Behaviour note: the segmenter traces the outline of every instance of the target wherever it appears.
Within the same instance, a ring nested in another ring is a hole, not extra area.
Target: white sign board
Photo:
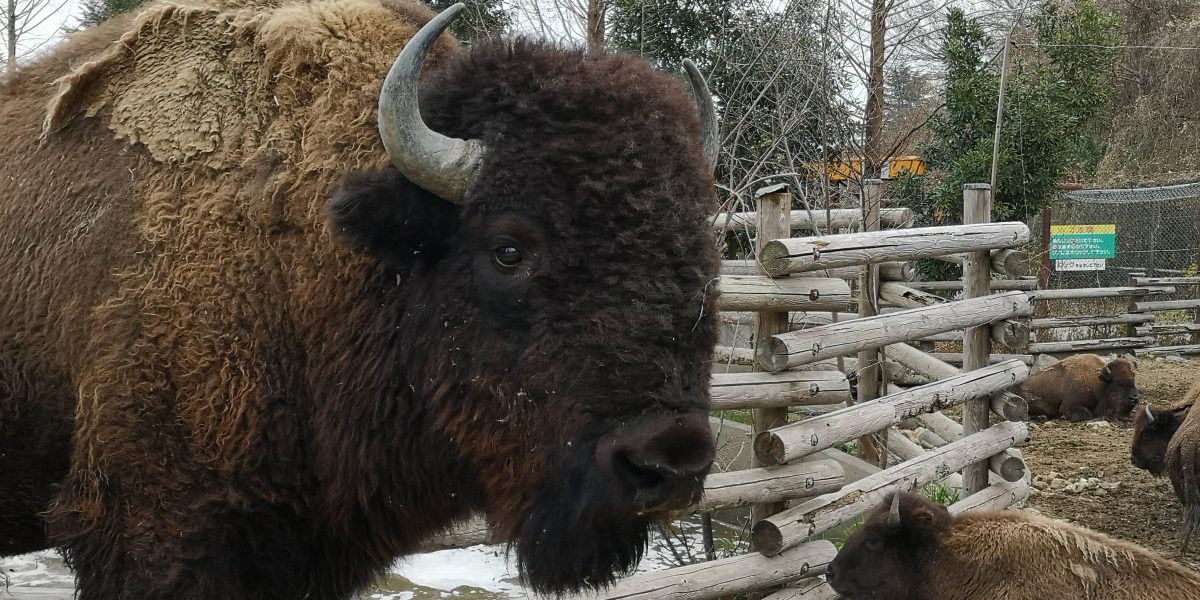
[[[1106,267],[1106,259],[1059,259],[1055,261],[1055,271],[1091,271],[1104,270]]]

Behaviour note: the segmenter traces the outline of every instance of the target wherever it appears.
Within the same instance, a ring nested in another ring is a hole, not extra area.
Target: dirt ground
[[[1111,422],[1073,423],[1062,421],[1031,423],[1029,440],[1022,448],[1025,460],[1032,474],[1039,479],[1034,485],[1046,488],[1034,491],[1025,506],[1052,517],[1067,520],[1097,531],[1144,545],[1200,571],[1200,544],[1194,539],[1186,556],[1179,556],[1179,536],[1182,514],[1169,482],[1131,466],[1129,450],[1132,430],[1132,422]],[[1143,400],[1156,404],[1169,403],[1179,398],[1193,382],[1200,378],[1200,360],[1138,358],[1137,384]],[[1049,485],[1052,476],[1062,480]],[[1076,483],[1087,477],[1086,486]]]

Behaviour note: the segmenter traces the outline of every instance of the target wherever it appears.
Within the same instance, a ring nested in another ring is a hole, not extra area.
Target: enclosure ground
[[[1046,477],[1055,472],[1062,481],[1032,494],[1026,505],[1051,517],[1067,520],[1097,531],[1149,547],[1200,571],[1200,544],[1194,544],[1186,556],[1179,556],[1179,532],[1182,521],[1182,511],[1166,478],[1157,478],[1131,466],[1129,450],[1132,433],[1132,422],[1110,422],[1074,423],[1061,421],[1032,424],[1029,440],[1022,448],[1026,462],[1034,475]],[[1143,400],[1156,404],[1169,403],[1179,399],[1193,381],[1200,379],[1200,360],[1156,359],[1138,358],[1137,384]],[[1048,488],[1057,487],[1077,488],[1073,484],[1082,478],[1100,479],[1081,491]],[[1115,489],[1106,489],[1098,483],[1115,484]]]

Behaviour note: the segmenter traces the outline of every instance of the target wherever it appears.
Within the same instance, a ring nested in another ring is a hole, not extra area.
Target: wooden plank
[[[809,537],[851,520],[877,505],[889,493],[899,489],[914,491],[970,464],[981,461],[1025,440],[1028,434],[1027,425],[1019,422],[1003,422],[985,430],[931,451],[924,456],[889,468],[845,486],[837,492],[826,494],[804,501],[790,509],[755,523],[751,534],[755,545],[764,554],[773,555],[796,546]]]
[[[1038,281],[1031,279],[1005,280],[993,279],[989,281],[989,288],[994,291],[1009,290],[1020,290],[1025,291],[1036,290]],[[908,284],[911,288],[927,291],[958,291],[962,289],[963,285],[961,281],[913,281]]]
[[[724,410],[748,408],[774,408],[796,406],[837,404],[851,400],[851,386],[845,374],[837,371],[787,371],[778,373],[719,373],[712,376],[710,387],[712,398],[711,410]]]
[[[772,278],[759,275],[721,275],[719,282],[718,308],[723,311],[765,311],[776,312],[799,311],[843,311],[849,309],[851,298],[850,286],[845,280],[834,278],[799,277]]]
[[[1196,299],[1175,300],[1167,301],[1158,301],[1138,302],[1134,304],[1136,312],[1152,312],[1174,310],[1182,310],[1200,308],[1200,298]]]
[[[844,470],[839,462],[831,460],[816,460],[774,467],[746,469],[709,475],[704,482],[704,495],[699,503],[690,509],[697,513],[764,503],[777,503],[794,499],[810,497],[837,490],[843,485]]]
[[[757,346],[755,356],[760,365],[770,371],[777,371],[826,358],[834,357],[939,333],[1031,314],[1033,310],[1026,293],[1014,291],[865,318],[770,336]]]
[[[611,587],[603,592],[579,596],[606,600],[709,600],[757,590],[773,588],[823,573],[838,551],[830,541],[820,540],[797,546],[774,556],[753,553],[663,570],[641,573],[619,580]]]
[[[925,385],[857,404],[822,415],[782,426],[756,435],[754,441],[755,454],[761,464],[774,465],[792,461],[844,442],[888,428],[911,416],[940,410],[989,396],[995,392],[1007,389],[1025,380],[1029,373],[1028,367],[1017,361],[1010,361],[999,365],[986,367]]]
[[[1118,286],[1117,287],[1083,288],[1040,290],[1035,290],[1030,293],[1034,300],[1057,300],[1103,298],[1113,298],[1140,295],[1174,294],[1176,289],[1170,286]]]
[[[1120,315],[1112,315],[1059,317],[1035,318],[1030,321],[1030,327],[1034,330],[1072,327],[1081,327],[1144,323],[1153,321],[1155,317],[1151,314],[1122,314]]]
[[[906,260],[969,251],[1011,247],[1027,242],[1029,238],[1029,229],[1024,223],[998,223],[993,224],[884,230],[876,232],[772,240],[757,254],[771,276],[777,276],[792,273],[875,262]]]
[[[1030,354],[1047,353],[1063,353],[1102,350],[1125,349],[1134,349],[1153,345],[1156,340],[1152,337],[1116,337],[1110,338],[1055,342],[1048,342],[1030,343],[1029,348]]]
[[[789,217],[791,230],[823,230],[855,228],[861,230],[862,214],[859,209],[831,209],[828,217],[825,210],[791,210]],[[713,228],[717,231],[735,230],[744,231],[752,231],[756,229],[756,212],[736,212],[734,213],[718,213],[712,219]],[[882,226],[887,228],[908,227],[914,222],[914,214],[910,208],[885,208],[880,211],[880,219]]]

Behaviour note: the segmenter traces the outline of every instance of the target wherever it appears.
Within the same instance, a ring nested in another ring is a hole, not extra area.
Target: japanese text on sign
[[[1051,225],[1050,231],[1049,258],[1053,260],[1068,259],[1106,259],[1115,257],[1115,240],[1116,228],[1114,224],[1094,224],[1092,225]]]

